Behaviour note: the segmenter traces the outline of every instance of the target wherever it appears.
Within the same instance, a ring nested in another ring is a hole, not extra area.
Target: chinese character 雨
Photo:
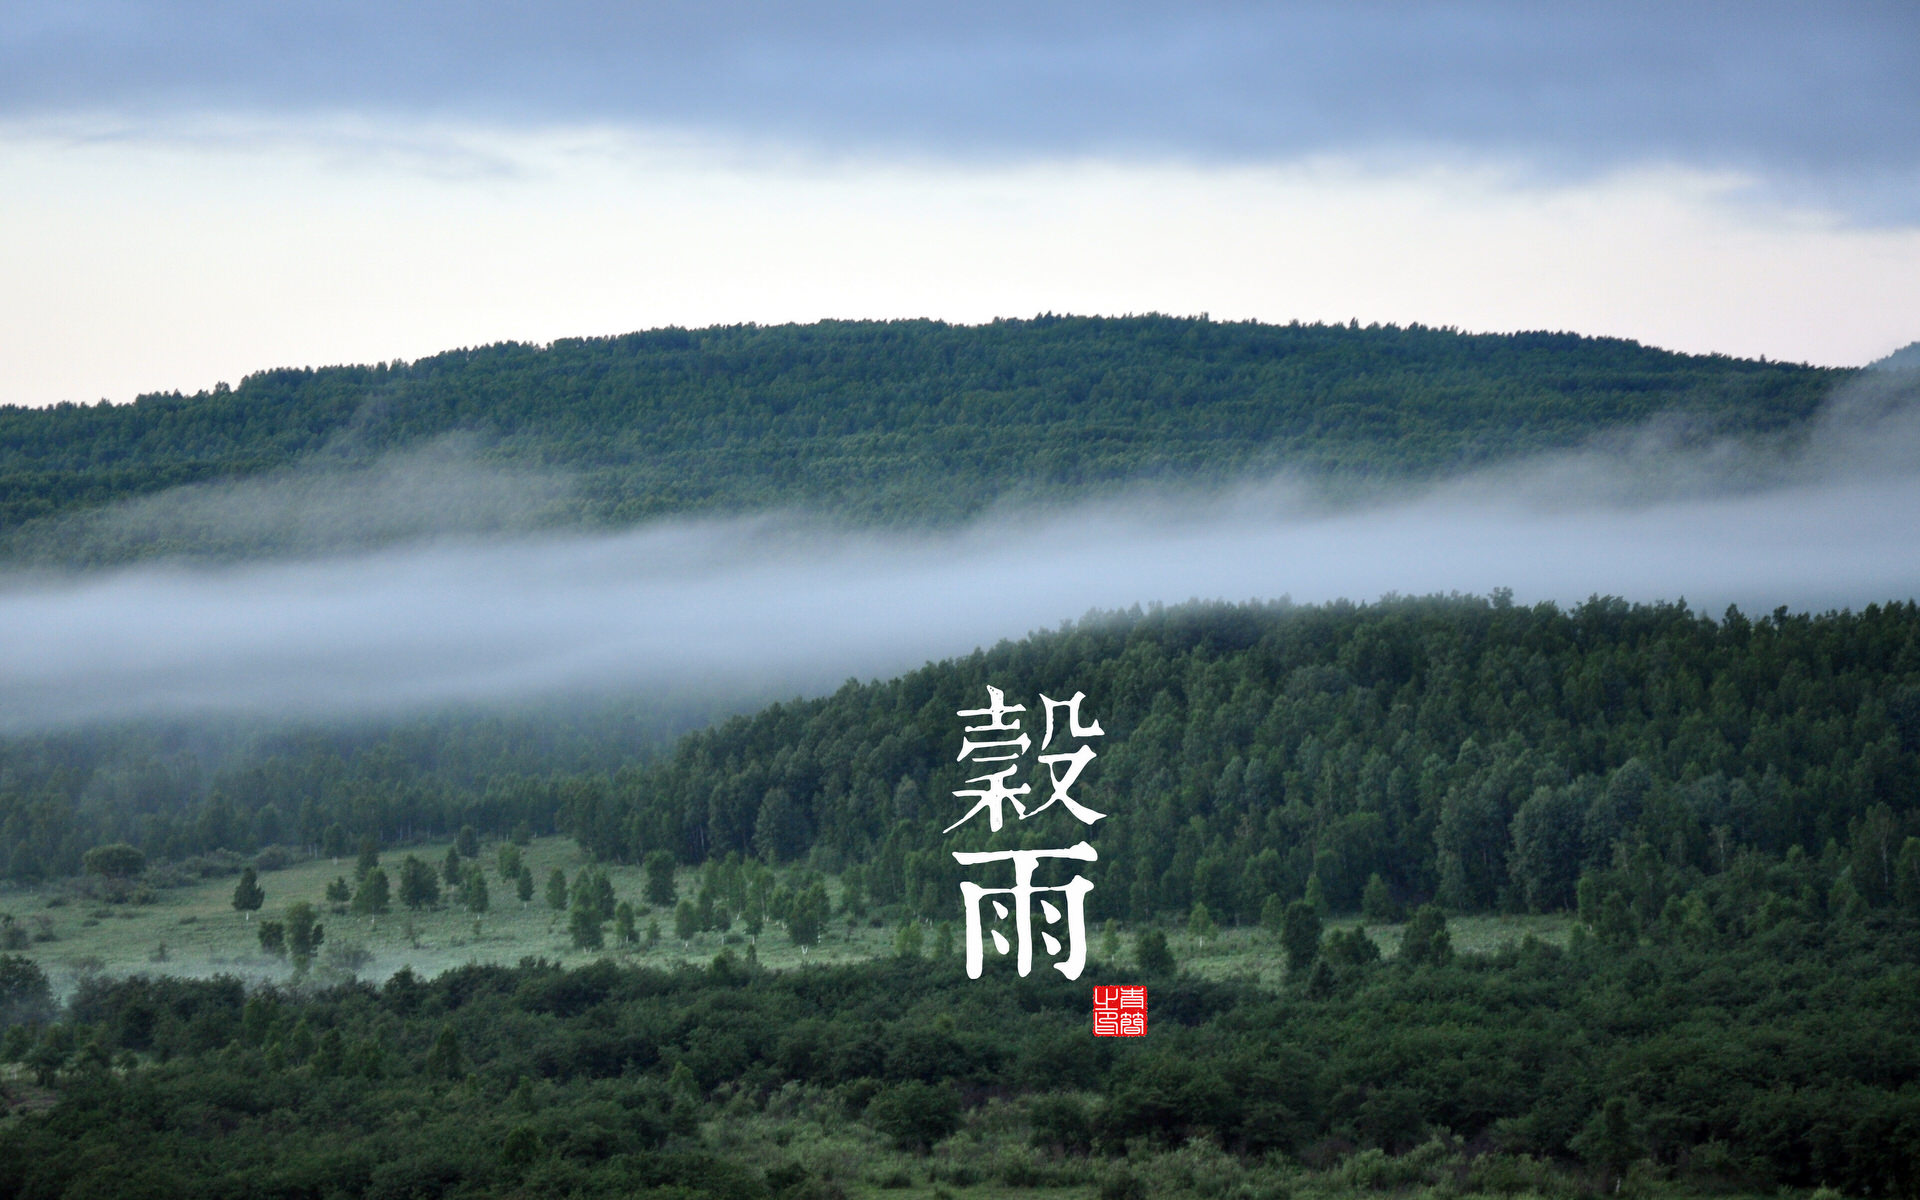
[[[1059,926],[1065,934],[1066,958],[1053,964],[1067,979],[1078,979],[1085,964],[1084,898],[1094,885],[1083,876],[1074,876],[1067,884],[1055,887],[1034,887],[1032,878],[1041,859],[1063,859],[1087,862],[1097,861],[1097,852],[1084,841],[1064,850],[1023,850],[992,852],[952,852],[955,859],[965,866],[1004,861],[1013,863],[1015,882],[1011,888],[987,888],[963,881],[961,889],[967,913],[967,970],[970,978],[980,978],[984,961],[983,906],[990,903],[997,918],[1004,921],[1011,913],[1015,922],[1018,975],[1030,975],[1032,961],[1033,899],[1058,894],[1065,902],[1065,913],[1049,899],[1040,899],[1045,924]],[[1040,933],[1048,955],[1059,957],[1063,941],[1044,929]],[[1003,955],[1014,949],[1000,929],[989,932],[997,951]]]

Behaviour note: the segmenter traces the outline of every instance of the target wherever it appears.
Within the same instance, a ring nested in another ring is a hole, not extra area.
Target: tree
[[[1356,967],[1379,961],[1381,956],[1378,947],[1362,927],[1356,926],[1343,933],[1338,931],[1327,935],[1323,941],[1322,960],[1344,966]]]
[[[265,893],[258,883],[256,870],[250,866],[244,869],[232,897],[232,908],[250,917],[252,913],[260,909],[265,899]]]
[[[464,866],[457,845],[450,845],[441,866],[441,876],[449,890],[457,888],[464,874]]]
[[[1920,838],[1910,837],[1904,841],[1897,865],[1896,886],[1896,900],[1900,907],[1911,915],[1920,915]]]
[[[115,843],[96,847],[86,852],[82,859],[85,872],[111,880],[127,880],[139,875],[145,868],[145,854],[128,843]]]
[[[497,852],[497,864],[500,877],[504,880],[516,879],[522,867],[522,856],[520,848],[511,842],[504,842],[499,845]]]
[[[457,1035],[451,1023],[444,1023],[428,1053],[425,1064],[426,1073],[431,1077],[446,1079],[458,1079],[465,1075],[464,1058]]]
[[[1278,894],[1269,894],[1262,905],[1259,918],[1260,927],[1277,937],[1284,927],[1286,904]]]
[[[1370,875],[1362,895],[1362,915],[1365,920],[1373,922],[1390,923],[1400,919],[1400,910],[1382,876],[1376,872]]]
[[[917,960],[921,958],[924,945],[924,934],[918,921],[910,919],[897,932],[895,940],[895,952],[898,957]]]
[[[310,1064],[315,1075],[325,1077],[338,1076],[345,1066],[345,1048],[343,1038],[338,1028],[330,1028],[319,1039]]]
[[[357,879],[362,879],[371,871],[379,866],[379,843],[371,834],[362,836],[359,845],[355,871]]]
[[[322,852],[324,856],[336,860],[346,852],[347,835],[344,829],[337,821],[326,826],[322,836]]]
[[[1141,930],[1135,937],[1135,959],[1139,970],[1149,977],[1170,976],[1176,971],[1176,964],[1165,935],[1160,929],[1149,929]]]
[[[1569,1141],[1569,1146],[1601,1174],[1601,1186],[1607,1190],[1615,1190],[1627,1169],[1640,1155],[1639,1140],[1635,1132],[1626,1100],[1617,1096],[1607,1098],[1600,1111],[1591,1117],[1583,1130]]]
[[[1410,965],[1444,965],[1452,959],[1452,949],[1444,911],[1436,905],[1428,904],[1418,909],[1405,927],[1398,955],[1400,960]]]
[[[1188,923],[1188,932],[1201,946],[1217,932],[1217,926],[1208,908],[1203,902],[1195,901],[1190,913]]]
[[[554,868],[549,875],[545,892],[546,901],[550,909],[557,911],[565,911],[568,907],[569,894],[565,872],[559,868]]]
[[[795,897],[786,922],[789,936],[795,945],[809,947],[817,944],[830,913],[830,903],[823,884],[817,881],[799,892]]]
[[[0,955],[0,1027],[39,1023],[52,1019],[54,1009],[49,981],[41,968],[32,960],[22,955]]]
[[[699,929],[697,914],[694,904],[689,899],[681,899],[674,909],[674,925],[676,937],[683,942],[690,940]]]
[[[476,914],[487,912],[490,903],[488,887],[483,870],[476,864],[468,866],[461,890],[462,902],[468,910]]]
[[[479,841],[477,832],[473,825],[462,825],[456,837],[455,848],[461,857],[469,859],[477,859],[479,852]]]
[[[328,902],[337,905],[344,905],[350,901],[352,894],[352,889],[344,877],[338,877],[327,885],[324,892],[325,898]]]
[[[648,854],[644,861],[646,874],[645,897],[650,906],[664,907],[672,905],[677,897],[674,878],[675,860],[670,852],[658,849]]]
[[[363,876],[352,900],[352,911],[364,915],[381,915],[388,911],[390,903],[390,883],[385,870],[375,866]]]
[[[866,1116],[875,1130],[890,1138],[898,1149],[925,1154],[936,1143],[958,1131],[960,1118],[959,1099],[950,1086],[914,1080],[882,1090],[869,1103]]]
[[[1303,899],[1290,903],[1286,909],[1281,935],[1282,946],[1286,955],[1289,975],[1299,975],[1307,971],[1320,952],[1322,925],[1319,913],[1309,901]]]
[[[1568,909],[1573,906],[1582,857],[1581,838],[1586,809],[1582,799],[1570,788],[1540,787],[1521,805],[1512,822],[1512,844],[1509,853],[1509,874],[1531,911],[1538,912]]]
[[[534,885],[531,870],[523,862],[519,868],[516,879],[516,895],[523,905],[531,901],[534,894]]]
[[[631,903],[622,900],[616,907],[614,917],[616,929],[616,938],[621,945],[631,945],[638,941],[635,912]]]
[[[580,903],[577,898],[569,917],[569,932],[573,946],[577,949],[598,951],[604,946],[603,922],[596,907],[589,903]]]
[[[575,903],[585,902],[592,905],[603,922],[612,919],[616,902],[611,882],[604,871],[597,868],[585,868],[577,875],[571,893]]]
[[[263,920],[257,928],[257,936],[263,951],[276,957],[284,957],[287,951],[286,942],[286,928],[283,922],[276,920]]]
[[[297,968],[304,969],[324,941],[324,928],[318,921],[313,906],[305,902],[298,902],[288,907],[285,917],[287,949]]]
[[[407,908],[417,910],[437,904],[439,899],[439,884],[434,872],[424,861],[410,854],[403,859],[400,881],[400,900]]]
[[[1898,892],[1899,856],[1902,848],[1898,821],[1888,804],[1880,803],[1849,823],[1850,875],[1852,883],[1869,906],[1880,907],[1893,903]]]

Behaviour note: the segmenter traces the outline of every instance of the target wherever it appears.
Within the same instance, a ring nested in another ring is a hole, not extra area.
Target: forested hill
[[[196,481],[245,478],[312,461],[357,463],[458,432],[474,436],[490,463],[565,471],[575,486],[542,520],[620,524],[659,514],[802,507],[859,521],[937,523],[963,518],[1000,497],[1061,495],[1123,480],[1221,475],[1283,464],[1302,471],[1414,478],[1583,440],[1599,431],[1678,411],[1719,432],[1778,432],[1806,419],[1845,372],[1661,351],[1628,341],[1561,334],[1471,335],[1425,327],[1281,326],[1148,316],[1116,319],[1048,317],[971,327],[916,321],[660,330],[617,337],[452,351],[409,364],[264,371],[209,393],[145,395],[132,404],[0,409],[0,544],[19,543],[23,525]]]
[[[689,862],[737,854],[852,868],[876,902],[943,917],[962,877],[951,856],[985,820],[943,834],[967,809],[953,794],[984,768],[958,760],[963,710],[983,707],[990,684],[1028,706],[1037,743],[1039,696],[1080,692],[1105,731],[1077,797],[1111,818],[1096,824],[1099,915],[1133,921],[1185,915],[1199,902],[1217,919],[1258,920],[1267,904],[1310,896],[1337,912],[1437,899],[1451,910],[1560,910],[1619,886],[1650,921],[1666,899],[1744,860],[1803,856],[1872,905],[1920,901],[1920,690],[1920,610],[1909,602],[1845,615],[1702,618],[1680,605],[1640,606],[1598,599],[1571,611],[1511,606],[1498,598],[1397,599],[1370,606],[1188,606],[1079,626],[821,699],[775,707],[686,738],[668,761],[610,778],[580,777],[551,792],[564,824],[601,856],[631,859],[664,849]],[[1057,807],[1009,829],[1029,846],[1064,846],[1089,832]],[[1019,774],[1045,797],[1046,767]]]

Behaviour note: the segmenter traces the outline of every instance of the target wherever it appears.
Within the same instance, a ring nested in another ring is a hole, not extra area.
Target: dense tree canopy
[[[1126,480],[1177,482],[1285,467],[1306,473],[1395,478],[1438,475],[1498,458],[1568,445],[1663,414],[1684,414],[1707,433],[1768,434],[1797,427],[1846,372],[1654,350],[1629,341],[1558,334],[1469,335],[1423,327],[1276,326],[1151,317],[1009,320],[972,328],[918,320],[654,331],[617,337],[457,350],[407,364],[261,372],[213,393],[150,395],[125,405],[0,408],[0,551],[65,561],[109,561],[173,551],[231,553],[311,549],[219,534],[201,525],[116,527],[52,519],[183,484],[248,478],[298,465],[340,470],[456,433],[469,437],[485,464],[522,471],[562,471],[570,484],[529,497],[526,511],[493,511],[489,523],[628,523],[659,514],[806,508],[865,522],[944,523],[976,513],[998,498],[1079,497]]]

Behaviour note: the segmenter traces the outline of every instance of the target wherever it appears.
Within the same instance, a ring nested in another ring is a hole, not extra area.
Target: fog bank
[[[92,574],[18,574],[0,579],[0,730],[15,732],[145,716],[212,714],[313,717],[379,715],[449,704],[616,690],[750,696],[827,690],[851,676],[885,676],[1101,609],[1187,600],[1290,597],[1298,603],[1510,587],[1517,602],[1577,603],[1596,593],[1646,601],[1684,599],[1700,611],[1844,608],[1920,596],[1920,434],[1908,380],[1851,391],[1794,451],[1762,453],[1718,443],[1677,450],[1670,432],[1646,431],[1615,446],[1521,463],[1361,508],[1331,509],[1298,486],[1274,481],[1201,501],[1147,497],[1049,513],[1002,512],[955,533],[882,535],[831,530],[798,517],[664,522],[617,534],[443,539],[370,553],[224,567],[150,565]]]

